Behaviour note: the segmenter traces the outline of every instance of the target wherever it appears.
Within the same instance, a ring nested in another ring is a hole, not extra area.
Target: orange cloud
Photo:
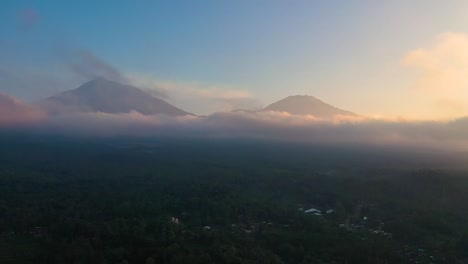
[[[412,86],[417,91],[423,96],[433,102],[431,106],[437,109],[439,112],[449,116],[459,116],[468,112],[468,33],[448,32],[438,35],[428,47],[414,50],[410,52],[404,57],[403,62],[405,66],[413,68],[417,70],[417,76]]]

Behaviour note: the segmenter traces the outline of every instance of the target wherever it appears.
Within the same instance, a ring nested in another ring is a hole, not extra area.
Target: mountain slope
[[[38,103],[50,113],[75,112],[93,112],[116,113],[126,113],[132,111],[136,111],[146,115],[163,114],[173,116],[177,116],[191,114],[178,108],[135,87],[103,79],[98,79],[88,82],[73,90],[62,93],[48,98]]]
[[[349,111],[343,110],[323,102],[320,100],[312,96],[303,96],[298,95],[294,96],[290,96],[271,104],[261,111],[272,111],[287,112],[291,114],[300,115],[311,115],[322,118],[330,118],[336,115],[355,116],[357,115]]]

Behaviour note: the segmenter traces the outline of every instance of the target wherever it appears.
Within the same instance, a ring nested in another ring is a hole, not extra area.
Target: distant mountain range
[[[75,89],[52,96],[37,103],[41,109],[49,114],[55,114],[79,112],[127,113],[133,111],[146,115],[150,115],[161,114],[171,116],[175,116],[192,115],[192,114],[174,106],[161,99],[155,97],[135,87],[100,78],[87,82]],[[321,118],[330,118],[336,115],[353,116],[357,115],[349,111],[343,110],[323,102],[312,96],[300,95],[287,97],[269,105],[263,109],[259,111],[238,109],[232,112],[244,112],[251,113],[267,111],[287,112],[296,115],[312,115]],[[14,108],[17,113],[19,108],[23,109],[27,106],[21,101],[8,96],[0,96],[0,112],[6,113]]]
[[[100,78],[92,81],[87,82],[73,90],[64,92],[41,101],[39,105],[51,114],[66,112],[93,112],[116,113],[126,113],[131,111],[135,111],[145,115],[162,114],[172,116],[190,115],[191,114],[174,106],[161,99],[155,97],[135,87],[129,85],[125,85],[115,82]]]

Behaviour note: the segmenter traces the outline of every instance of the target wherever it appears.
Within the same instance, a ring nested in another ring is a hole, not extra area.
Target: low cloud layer
[[[115,136],[202,138],[234,138],[267,139],[282,141],[304,142],[326,144],[349,144],[409,147],[413,148],[463,150],[467,150],[468,146],[468,118],[464,118],[450,121],[417,121],[411,120],[336,116],[332,119],[322,119],[311,116],[302,116],[279,112],[223,112],[204,117],[189,116],[171,117],[159,115],[149,116],[134,112],[120,114],[94,113],[79,113],[47,116],[39,110],[10,97],[2,96],[0,100],[0,112],[5,114],[0,115],[0,128],[21,127],[30,131],[37,131],[82,136],[110,137]]]

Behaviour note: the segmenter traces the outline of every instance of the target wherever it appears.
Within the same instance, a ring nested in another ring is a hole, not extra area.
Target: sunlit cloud
[[[431,44],[424,48],[419,48],[408,53],[403,60],[403,64],[408,67],[411,67],[417,70],[417,77],[412,86],[416,91],[418,91],[426,97],[431,97],[434,103],[433,107],[443,112],[456,116],[467,112],[468,98],[468,33],[448,32],[436,37]]]

